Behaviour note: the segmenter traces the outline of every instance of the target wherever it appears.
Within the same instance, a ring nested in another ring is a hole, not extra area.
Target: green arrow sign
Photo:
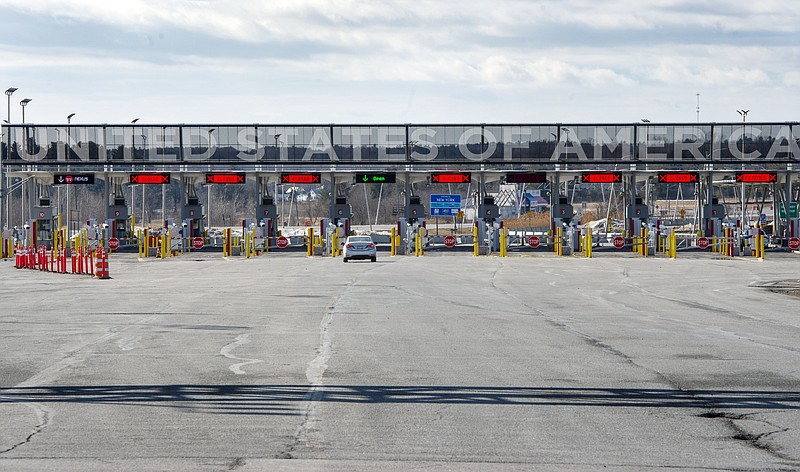
[[[361,173],[356,175],[356,182],[367,183],[396,183],[396,173]]]

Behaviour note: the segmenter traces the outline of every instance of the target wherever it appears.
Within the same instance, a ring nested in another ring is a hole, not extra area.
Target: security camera
[[[186,223],[182,223],[183,228],[184,227],[186,227],[189,225]]]
[[[110,226],[106,223],[103,223],[102,226],[102,228],[106,229]]]
[[[28,230],[29,228],[30,230],[30,226],[29,224],[25,224],[24,227],[24,229]]]
[[[266,223],[262,221],[259,224],[260,227],[265,227],[266,225]]]

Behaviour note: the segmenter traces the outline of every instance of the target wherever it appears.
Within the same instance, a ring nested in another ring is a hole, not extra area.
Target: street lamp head
[[[644,123],[650,123],[650,120],[645,118],[643,118],[640,120]]]
[[[23,108],[24,107],[30,102],[33,100],[29,98],[26,98],[22,100],[21,99],[20,104]]]
[[[208,132],[209,134],[215,131],[215,128],[212,128],[208,130]]]
[[[134,124],[139,121],[139,118],[136,118],[132,120],[131,123]]]
[[[7,96],[11,96],[14,92],[18,90],[18,88],[13,87],[9,87],[6,91],[5,89],[5,93]]]
[[[76,113],[72,113],[67,116],[67,120],[68,124],[71,122],[71,118],[75,116]]]

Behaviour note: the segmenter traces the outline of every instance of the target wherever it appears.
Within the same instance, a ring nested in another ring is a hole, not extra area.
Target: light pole
[[[746,117],[750,110],[741,109],[736,111],[738,112],[742,118],[742,124],[743,122],[741,137],[742,141],[741,152],[741,157],[743,161],[745,153],[745,129]],[[742,228],[749,227],[746,223],[746,206],[745,183],[742,181],[741,188]],[[742,170],[744,170],[744,163],[742,163]]]
[[[14,87],[10,87],[4,92],[7,96],[8,105],[7,120],[10,124],[10,115],[11,101],[11,97],[15,91],[19,90],[18,89]]]
[[[282,134],[275,134],[274,136],[276,151],[276,162],[279,162],[280,160],[279,137],[280,138]],[[281,199],[280,223],[282,228],[283,221],[283,217],[284,207],[283,203],[285,194],[285,188],[281,183],[281,188],[282,192]],[[275,197],[279,196],[278,195],[277,190],[277,181],[275,187]],[[276,171],[277,169],[277,163],[276,165]]]
[[[207,184],[207,226],[210,231],[211,225],[211,184]],[[215,130],[215,128],[208,129],[208,158],[210,162],[210,160],[212,153],[211,149],[212,145],[212,134]],[[210,164],[208,169],[211,170]]]
[[[66,187],[66,223],[68,238],[70,235],[71,219],[70,196],[70,187],[68,184]],[[70,128],[66,128],[65,151],[66,153],[65,158],[68,162],[69,158],[69,140],[71,136],[70,133]],[[67,117],[67,122],[69,126],[71,124],[71,120],[75,115],[75,113],[70,113]],[[67,166],[68,171],[70,166]]]
[[[22,110],[22,123],[24,126],[25,122],[25,107],[33,100],[29,98],[26,98],[22,100],[21,99],[20,103]]]
[[[21,118],[21,122],[23,126],[23,139],[24,137],[23,148],[24,152],[27,152],[28,138],[27,130],[25,128],[25,109],[28,104],[33,100],[29,98],[26,98],[20,101],[21,111],[22,109]],[[26,190],[24,182],[21,188],[21,215],[24,225],[25,217],[25,198]],[[27,217],[28,221],[30,218],[30,212],[29,210]]]
[[[3,171],[2,162],[3,156],[0,152],[0,230],[1,232],[6,225],[6,218],[10,219],[10,209],[8,204],[9,200],[7,198],[6,191],[9,185],[8,178],[3,179]],[[8,107],[6,125],[10,124],[11,95],[18,89],[14,87],[10,87],[4,91],[7,96]],[[8,137],[7,141],[3,137],[6,133],[0,136],[0,141],[5,141],[6,143],[6,155],[10,155],[10,128],[7,133]],[[2,211],[5,206],[5,212]]]

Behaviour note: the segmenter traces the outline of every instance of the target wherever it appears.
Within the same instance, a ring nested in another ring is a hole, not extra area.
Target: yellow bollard
[[[308,248],[308,257],[312,257],[314,253],[314,229],[315,228],[311,227],[308,230],[308,240],[307,244]]]
[[[563,256],[563,228],[559,226],[556,230],[556,242],[555,240],[556,248],[556,252],[558,256]]]
[[[672,259],[676,259],[677,252],[676,249],[676,236],[675,229],[673,226],[671,233],[668,237],[669,237],[669,254]]]
[[[394,226],[391,228],[390,243],[390,255],[395,257],[396,253],[396,243],[395,239],[396,235],[396,229]]]
[[[592,258],[593,254],[592,253],[593,249],[592,244],[592,230],[591,228],[587,228],[586,242],[587,252],[587,256],[588,258]]]
[[[724,228],[723,233],[723,242],[721,242],[720,247],[720,254],[727,255],[728,240],[729,232],[729,228]]]
[[[641,253],[643,257],[647,257],[649,254],[649,249],[648,245],[649,239],[649,232],[647,227],[643,227],[641,230]]]
[[[478,230],[477,226],[473,226],[473,242],[474,256],[478,256],[479,254]]]

